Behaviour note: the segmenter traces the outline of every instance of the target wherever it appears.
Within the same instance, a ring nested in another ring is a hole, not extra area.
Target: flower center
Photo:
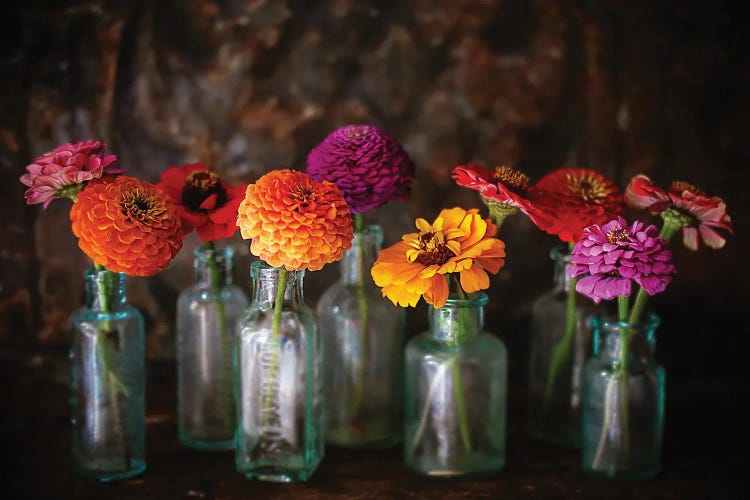
[[[671,184],[670,191],[676,194],[681,195],[682,191],[686,190],[692,193],[705,196],[705,192],[694,185],[685,181],[675,181]]]
[[[370,133],[370,127],[366,126],[352,125],[345,128],[344,132],[348,137],[353,138],[360,138],[365,136]]]
[[[493,176],[496,181],[508,187],[515,192],[522,193],[526,191],[530,178],[523,173],[514,169],[505,166],[501,166],[496,168]]]
[[[607,189],[604,183],[593,177],[589,176],[581,177],[568,174],[567,179],[568,186],[571,192],[576,196],[580,198],[587,203],[601,203],[607,196]]]
[[[443,233],[439,232],[427,232],[419,235],[417,243],[419,253],[414,260],[419,263],[426,266],[435,265],[441,265],[447,262],[454,254],[445,243]]]
[[[298,184],[291,187],[289,193],[289,197],[303,207],[307,207],[311,203],[315,201],[315,190],[313,186],[308,184]]]
[[[629,231],[623,228],[618,228],[610,231],[605,234],[609,243],[612,244],[623,241],[627,241],[630,237]]]
[[[128,218],[132,221],[136,221],[144,225],[148,225],[163,214],[166,208],[160,200],[140,189],[134,189],[129,191],[123,192],[120,207],[124,217]]]
[[[211,171],[196,171],[189,174],[185,180],[185,185],[182,191],[182,204],[192,211],[199,211],[202,203],[210,196],[216,194],[217,196],[216,208],[222,206],[227,200],[227,193],[218,175]]]

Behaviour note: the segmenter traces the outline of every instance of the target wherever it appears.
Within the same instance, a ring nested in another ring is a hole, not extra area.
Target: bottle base
[[[305,482],[311,477],[316,468],[306,469],[298,469],[294,470],[278,466],[262,466],[249,470],[241,471],[247,479],[274,482],[290,483],[291,482]]]
[[[78,474],[84,477],[95,479],[103,483],[112,482],[129,479],[141,475],[146,469],[146,465],[145,461],[140,461],[135,463],[133,467],[127,470],[115,471],[104,471],[100,469],[96,469],[79,467],[77,469]]]
[[[632,469],[593,469],[583,464],[583,472],[590,476],[619,481],[636,481],[650,479],[656,476],[660,471],[660,467],[656,466],[656,467]]]
[[[235,446],[234,439],[218,440],[205,440],[191,439],[183,437],[180,437],[180,441],[184,446],[195,449],[205,451],[229,451],[234,450]]]
[[[345,449],[368,450],[377,450],[391,448],[401,443],[403,440],[402,436],[363,436],[359,435],[355,436],[348,432],[344,432],[326,431],[326,444],[332,446]]]

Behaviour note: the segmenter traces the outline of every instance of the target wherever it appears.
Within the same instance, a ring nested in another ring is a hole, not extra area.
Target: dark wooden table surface
[[[613,482],[589,478],[581,472],[578,453],[537,443],[524,436],[525,398],[522,390],[512,387],[510,393],[507,468],[495,478],[483,481],[449,482],[421,479],[402,470],[400,449],[355,452],[331,448],[313,478],[305,484],[280,484],[249,481],[234,470],[232,452],[199,452],[183,447],[176,438],[174,364],[167,362],[151,362],[148,367],[147,470],[141,477],[112,484],[104,484],[72,475],[69,465],[67,362],[63,350],[30,354],[27,350],[0,350],[0,397],[4,400],[0,420],[1,498],[169,499],[174,498],[309,498],[313,499],[378,498],[750,498],[748,412],[742,408],[749,400],[746,379],[733,382],[722,380],[696,382],[674,381],[668,387],[663,471],[656,479],[635,483]]]

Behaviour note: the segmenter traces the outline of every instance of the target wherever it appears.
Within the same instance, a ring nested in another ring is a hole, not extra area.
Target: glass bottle
[[[571,256],[561,247],[552,249],[550,256],[554,262],[554,287],[536,300],[532,307],[530,323],[529,400],[528,432],[533,438],[575,449],[581,447],[581,389],[584,364],[591,354],[591,329],[590,318],[595,312],[595,306],[588,298],[575,292],[573,283],[566,274]],[[569,309],[574,312],[571,318],[567,318]]]
[[[178,431],[181,442],[188,446],[200,449],[228,450],[234,448],[235,412],[232,379],[232,352],[237,323],[248,305],[247,297],[241,289],[232,285],[231,274],[233,251],[229,248],[197,247],[194,252],[195,285],[181,292],[177,302],[176,324],[178,383]]]
[[[317,307],[323,350],[323,375],[325,396],[326,438],[328,443],[344,447],[358,447],[377,448],[393,445],[401,441],[403,430],[402,414],[403,398],[403,360],[405,312],[383,297],[379,288],[375,286],[369,272],[382,245],[383,235],[380,225],[369,225],[361,232],[355,233],[352,246],[345,254],[340,264],[341,278],[322,294]]]
[[[235,354],[235,397],[237,404],[237,420],[235,462],[237,470],[248,478],[280,482],[305,481],[313,474],[324,454],[324,445],[320,364],[320,346],[317,319],[314,311],[305,305],[302,288],[304,271],[289,271],[271,267],[260,260],[251,264],[251,276],[254,284],[252,301],[238,328],[237,347]]]
[[[505,346],[496,336],[483,332],[484,316],[483,308],[487,301],[487,294],[477,293],[466,299],[449,299],[441,309],[429,308],[429,330],[411,339],[407,344],[405,366],[405,423],[404,452],[406,467],[413,472],[431,477],[465,479],[491,476],[505,468],[506,425],[507,355]]]
[[[72,345],[69,356],[71,365],[71,399],[72,449],[75,466],[79,473],[105,482],[133,477],[145,471],[145,376],[144,323],[140,312],[126,302],[126,275],[92,267],[85,273],[86,287],[86,304],[71,315]]]
[[[615,479],[642,479],[652,477],[658,473],[661,467],[661,457],[665,388],[665,371],[654,358],[655,334],[660,322],[658,316],[651,314],[642,322],[636,324],[625,322],[610,321],[596,317],[592,320],[594,329],[594,357],[586,363],[583,387],[583,428],[582,465],[585,473]]]

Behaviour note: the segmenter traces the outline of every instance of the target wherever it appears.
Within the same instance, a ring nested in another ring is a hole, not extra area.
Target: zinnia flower
[[[316,181],[326,180],[335,184],[342,192],[353,214],[365,212],[383,205],[389,201],[406,201],[409,196],[415,168],[413,163],[404,149],[394,138],[374,126],[366,125],[347,125],[332,132],[317,146],[311,150],[308,156],[306,172]]]
[[[600,174],[592,170],[580,168],[563,168],[552,172],[542,177],[533,187],[538,205],[554,213],[552,223],[547,227],[539,227],[550,234],[556,235],[564,242],[575,243],[581,236],[584,228],[593,224],[602,224],[623,213],[624,209],[622,196],[616,186]]]
[[[149,276],[166,267],[181,248],[183,236],[179,219],[170,204],[166,195],[154,185],[129,176],[119,176],[113,179],[103,179],[89,182],[79,194],[70,212],[73,233],[77,236],[80,249],[96,263],[113,272],[121,272],[134,276]]]
[[[244,239],[251,239],[250,251],[272,266],[295,270],[308,269],[312,271],[321,269],[324,265],[341,259],[345,250],[351,247],[353,232],[350,211],[340,190],[332,183],[325,181],[318,183],[304,173],[291,170],[275,170],[261,177],[253,184],[248,185],[244,199],[240,204],[237,224]]]
[[[640,174],[632,178],[625,191],[625,199],[630,206],[641,209],[647,209],[652,213],[658,213],[675,231],[682,228],[683,244],[691,250],[696,251],[699,245],[699,233],[705,245],[715,249],[723,248],[727,240],[715,229],[720,229],[732,233],[731,217],[726,212],[726,204],[720,197],[708,196],[695,186],[682,181],[673,182],[668,192],[656,187],[646,175]],[[670,238],[671,233],[665,237]]]
[[[33,163],[26,166],[27,173],[20,177],[20,182],[29,187],[24,194],[26,201],[28,205],[43,203],[44,210],[53,199],[63,197],[75,198],[86,182],[102,177],[105,172],[114,174],[121,171],[108,168],[118,159],[115,155],[106,155],[106,145],[96,141],[89,140],[75,144],[66,143],[36,159]]]
[[[576,283],[575,290],[591,298],[595,303],[621,296],[630,296],[633,282],[637,283],[650,295],[662,292],[671,280],[675,270],[671,260],[671,251],[666,240],[658,236],[657,226],[651,225],[644,228],[644,222],[636,221],[629,227],[622,216],[601,226],[595,225],[585,228],[582,238],[573,246],[568,274],[570,278],[582,276]]]
[[[487,272],[496,274],[504,264],[504,243],[496,238],[497,226],[489,219],[482,219],[477,209],[465,210],[459,207],[442,210],[432,224],[421,218],[416,220],[416,226],[419,232],[404,235],[401,241],[381,251],[371,270],[371,274],[376,284],[381,287],[383,296],[388,297],[394,304],[402,306],[415,306],[421,297],[438,309],[448,300],[449,290],[447,278],[450,273],[460,273],[460,287],[468,294],[490,287]]]
[[[236,218],[239,205],[245,193],[247,184],[232,187],[201,163],[193,163],[166,169],[161,175],[157,186],[168,195],[182,223],[182,231],[186,234],[195,229],[202,240],[208,242],[224,238],[231,238],[237,230]]]
[[[458,166],[454,168],[452,177],[459,186],[467,187],[479,192],[483,201],[489,208],[491,217],[499,225],[506,216],[521,211],[531,218],[536,225],[543,229],[552,224],[552,215],[547,209],[543,209],[534,202],[534,190],[529,188],[529,177],[521,172],[505,166],[499,166],[493,172],[481,165],[472,163],[464,166]]]

